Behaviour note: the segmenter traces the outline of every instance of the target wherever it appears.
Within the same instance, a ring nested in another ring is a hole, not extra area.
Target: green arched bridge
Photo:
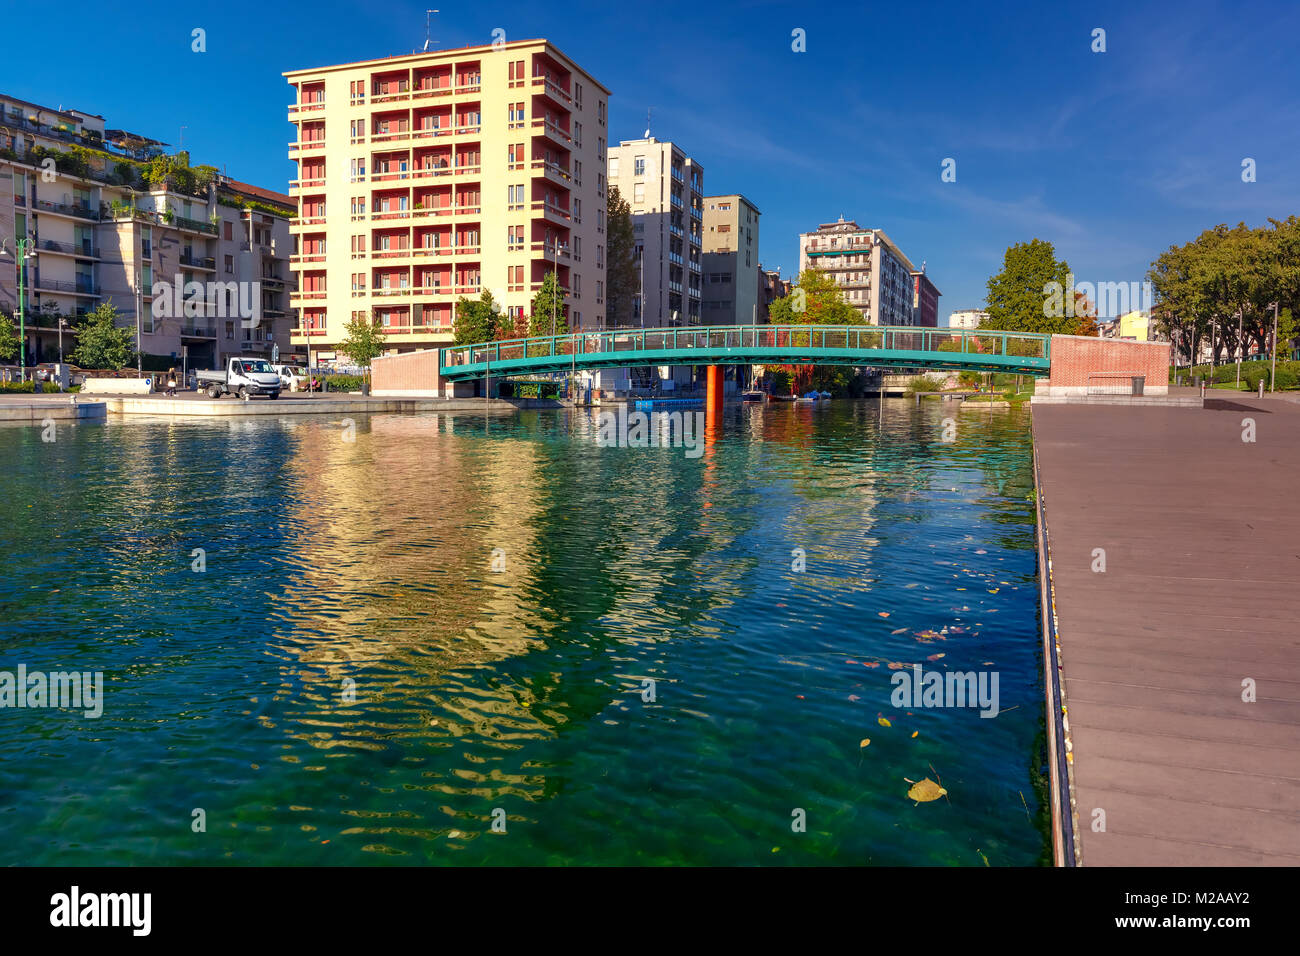
[[[506,340],[440,349],[439,375],[450,382],[513,374],[654,365],[800,364],[948,369],[1047,375],[1050,370],[1050,336],[1045,334],[888,326],[761,325],[691,328],[625,329]]]

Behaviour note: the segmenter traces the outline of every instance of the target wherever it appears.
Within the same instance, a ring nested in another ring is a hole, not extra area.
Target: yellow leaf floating
[[[915,737],[919,736],[919,731],[914,731],[911,736],[913,738],[917,738]]]
[[[870,745],[870,738],[863,738],[860,742],[860,748],[865,748]]]
[[[924,778],[923,780],[914,784],[909,790],[907,796],[917,802],[930,802],[947,795],[947,790],[928,778]]]
[[[879,717],[878,720],[878,724],[885,727],[890,727],[892,726],[890,722],[887,718]]]

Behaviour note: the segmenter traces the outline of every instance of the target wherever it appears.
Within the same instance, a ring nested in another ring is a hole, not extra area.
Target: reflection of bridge
[[[763,325],[670,329],[628,329],[509,340],[440,349],[439,376],[451,382],[526,373],[655,365],[799,364],[948,369],[1047,375],[1050,370],[1050,336],[1044,334],[927,328],[866,326]]]

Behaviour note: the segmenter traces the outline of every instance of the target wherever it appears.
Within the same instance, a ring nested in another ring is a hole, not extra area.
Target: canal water
[[[1038,865],[1047,861],[1041,683],[1028,412],[892,401],[729,407],[721,431],[700,447],[604,447],[593,411],[526,411],[511,417],[374,415],[348,423],[319,418],[60,425],[48,443],[39,427],[0,427],[0,673],[103,672],[102,711],[0,707],[0,864],[671,864]],[[998,716],[961,706],[894,706],[892,677],[913,666],[998,677]],[[932,801],[908,798],[911,786],[929,778],[947,792]]]

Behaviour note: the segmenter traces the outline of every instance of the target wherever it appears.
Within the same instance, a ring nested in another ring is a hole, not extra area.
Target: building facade
[[[298,132],[288,151],[299,170],[289,189],[299,204],[291,266],[299,280],[295,300],[302,314],[293,342],[309,347],[325,361],[345,361],[336,350],[350,319],[377,317],[385,327],[389,352],[450,345],[456,300],[489,291],[509,316],[525,317],[548,272],[558,273],[561,298],[571,328],[600,328],[604,323],[606,172],[608,90],[547,41],[539,39],[414,54],[284,73],[295,94],[288,117]]]
[[[856,222],[841,220],[820,225],[817,230],[800,236],[800,272],[812,267],[824,271],[841,287],[847,302],[858,310],[869,324],[906,326],[912,324],[912,263],[881,230],[863,229]]]
[[[773,302],[791,294],[793,287],[793,282],[782,278],[779,270],[766,270],[759,264],[759,324],[766,324],[770,322],[770,307]]]
[[[938,303],[941,293],[928,276],[923,262],[921,270],[915,270],[911,273],[912,285],[912,325],[920,327],[938,327]]]
[[[702,323],[707,326],[756,324],[759,320],[760,276],[758,257],[760,210],[741,194],[703,198]]]
[[[623,141],[609,150],[608,171],[610,185],[617,186],[622,196],[630,204],[641,290],[634,305],[635,324],[646,327],[699,326],[702,322],[703,168],[674,144],[649,138]]]
[[[977,329],[983,321],[989,318],[988,312],[975,309],[964,309],[951,312],[948,318],[948,327],[956,329]]]
[[[211,166],[189,170],[187,156],[163,179],[147,178],[146,171],[156,158],[165,156],[162,142],[106,127],[103,117],[78,111],[55,110],[0,95],[0,178],[13,186],[0,191],[0,239],[7,240],[0,261],[0,310],[18,314],[18,269],[22,266],[24,343],[26,364],[57,361],[75,351],[78,319],[106,302],[116,307],[119,325],[137,330],[143,366],[153,368],[208,365],[250,343],[266,353],[276,344],[287,351],[292,320],[286,299],[287,242],[280,246],[280,259],[261,257],[253,264],[234,228],[223,230],[223,223],[251,213],[249,202],[263,207],[275,230],[287,239],[289,207],[285,197],[219,177]],[[255,274],[280,277],[267,282],[264,294],[253,281]],[[25,255],[15,255],[21,240]]]

